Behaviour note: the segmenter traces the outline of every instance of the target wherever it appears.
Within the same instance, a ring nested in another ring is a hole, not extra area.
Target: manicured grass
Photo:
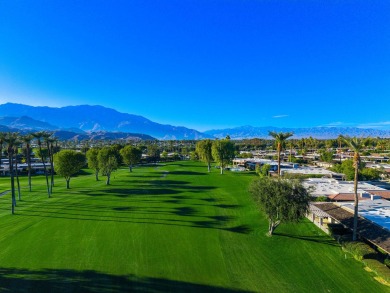
[[[65,190],[65,180],[57,178],[52,199],[46,198],[44,177],[33,177],[33,192],[28,192],[26,178],[22,180],[22,199],[16,208],[16,215],[10,215],[10,193],[0,197],[0,291],[63,292],[123,292],[133,290],[144,292],[206,292],[389,292],[388,288],[376,282],[371,274],[365,271],[360,263],[344,255],[337,243],[323,233],[307,220],[297,224],[279,226],[273,238],[266,237],[267,221],[254,205],[247,191],[249,183],[255,176],[251,174],[226,172],[222,177],[216,168],[209,174],[205,166],[195,162],[178,162],[164,165],[135,168],[132,174],[125,168],[114,173],[111,186],[104,186],[104,180],[96,182],[91,172],[70,180],[71,190]],[[9,178],[0,178],[0,192],[9,188]]]

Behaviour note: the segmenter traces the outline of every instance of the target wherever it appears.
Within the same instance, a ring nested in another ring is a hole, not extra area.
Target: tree
[[[25,145],[25,152],[26,160],[28,167],[28,180],[29,189],[30,193],[32,189],[31,176],[31,142],[33,138],[34,137],[30,134],[23,136],[22,137],[22,141]]]
[[[80,171],[80,170],[85,164],[86,159],[84,154],[77,152],[73,150],[62,150],[54,155],[55,169],[56,173],[61,176],[65,178],[67,190],[70,188],[69,184],[72,176]]]
[[[353,162],[353,166],[355,171],[354,174],[354,213],[353,234],[353,241],[356,241],[357,237],[357,233],[358,213],[358,209],[359,199],[357,191],[358,187],[358,179],[360,163],[360,153],[362,152],[363,146],[363,140],[355,137],[353,138],[348,138],[344,137],[344,141],[354,153]]]
[[[21,199],[21,192],[19,176],[18,171],[18,154],[19,144],[21,143],[18,139],[16,143],[15,143],[13,152],[15,156],[15,172],[17,184],[18,194],[18,198],[20,202]],[[19,137],[16,138],[19,139]]]
[[[14,149],[17,144],[18,146],[17,134],[15,133],[8,133],[8,134],[4,136],[4,141],[7,145],[7,150],[9,165],[10,180],[11,186],[11,213],[14,214],[15,212],[16,200],[15,195],[15,191],[14,170]]]
[[[3,152],[3,148],[4,140],[6,136],[5,133],[1,132],[0,133],[0,168],[1,170],[1,166],[2,162],[1,161]]]
[[[290,180],[279,178],[275,179],[268,177],[261,177],[258,179],[253,181],[250,187],[250,192],[256,202],[257,202],[268,218],[269,222],[268,235],[272,236],[274,231],[280,223],[287,222],[296,222],[305,217],[309,209],[310,197],[309,193],[299,180]]]
[[[208,168],[208,172],[210,172],[211,168],[211,162],[213,158],[212,152],[212,148],[213,142],[209,139],[205,139],[207,140],[202,140],[196,143],[196,152],[198,155],[201,161],[206,163]]]
[[[129,166],[130,173],[131,171],[132,173],[132,168],[134,164],[136,164],[141,160],[142,156],[142,152],[139,148],[129,145],[126,146],[120,150],[120,153],[122,157],[125,164]]]
[[[147,151],[150,158],[150,159],[156,163],[160,158],[160,151],[157,144],[152,144],[148,146]]]
[[[271,168],[271,165],[267,164],[262,165],[258,164],[256,166],[256,173],[260,176],[262,177],[269,176],[269,172]]]
[[[333,157],[334,153],[333,151],[321,150],[320,153],[320,160],[324,162],[328,162],[329,163],[333,161]]]
[[[114,150],[110,147],[103,147],[99,152],[97,157],[98,159],[99,168],[103,176],[107,176],[106,185],[110,185],[110,181],[111,173],[114,171],[118,168],[118,163],[117,159],[115,155],[115,150]]]
[[[97,148],[92,148],[88,150],[86,154],[87,158],[88,166],[89,168],[95,171],[95,178],[97,182],[99,179],[99,172],[100,170],[98,158],[99,149]]]
[[[47,132],[41,131],[32,134],[37,141],[39,149],[39,153],[44,170],[46,180],[48,196],[50,199],[51,195],[51,188],[49,187],[49,183],[47,170],[44,157],[43,154],[42,147],[42,143],[41,139],[45,137]],[[48,156],[50,155],[48,152]]]
[[[222,140],[215,140],[212,145],[212,155],[215,161],[220,165],[221,173],[222,175],[224,169],[227,164],[229,164],[234,157],[235,153],[235,149],[233,141],[232,143],[229,139],[224,139]]]
[[[280,157],[281,151],[284,146],[285,142],[289,137],[293,136],[293,133],[291,132],[285,132],[287,133],[280,132],[278,133],[270,131],[269,134],[271,136],[275,139],[278,156],[278,176],[280,176]]]

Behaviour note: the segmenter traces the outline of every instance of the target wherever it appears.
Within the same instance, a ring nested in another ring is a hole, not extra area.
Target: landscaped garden
[[[27,191],[27,178],[21,176],[22,200],[17,202],[16,213],[11,215],[11,193],[0,196],[0,291],[19,292],[124,292],[134,290],[145,292],[203,292],[207,291],[218,292],[388,292],[389,288],[374,280],[372,273],[366,272],[361,264],[342,251],[337,242],[325,234],[307,220],[294,224],[282,224],[271,237],[266,236],[268,221],[255,205],[248,191],[249,183],[257,176],[251,173],[227,172],[221,176],[217,168],[208,173],[205,165],[197,162],[182,161],[171,163],[136,167],[131,174],[128,168],[120,169],[111,175],[111,185],[105,185],[105,180],[95,181],[94,171],[86,170],[71,180],[71,189],[67,189],[64,178],[56,177],[52,198],[47,197],[45,177],[41,176],[33,177],[32,192]],[[9,189],[9,178],[3,176],[0,180],[0,193]]]

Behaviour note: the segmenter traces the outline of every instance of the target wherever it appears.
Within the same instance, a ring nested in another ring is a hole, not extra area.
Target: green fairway
[[[9,193],[0,197],[0,292],[124,292],[134,290],[145,292],[306,292],[389,292],[389,288],[375,281],[372,274],[365,271],[360,263],[344,255],[337,243],[323,233],[309,221],[277,227],[274,237],[266,237],[267,221],[254,205],[248,191],[249,182],[255,178],[253,174],[228,172],[221,176],[216,168],[209,174],[206,166],[196,162],[177,162],[164,165],[136,167],[131,174],[127,168],[113,173],[110,186],[105,186],[104,178],[97,183],[92,172],[71,179],[70,190],[65,190],[65,180],[57,177],[52,199],[47,197],[44,177],[33,177],[33,191],[28,193],[26,177],[22,179],[22,201],[17,201],[16,215],[11,215],[11,199]],[[9,178],[0,178],[0,192],[9,189]]]

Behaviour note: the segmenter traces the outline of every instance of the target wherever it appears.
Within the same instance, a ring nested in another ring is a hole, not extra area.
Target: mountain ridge
[[[312,127],[300,128],[267,126],[257,127],[246,125],[232,128],[220,129],[213,129],[202,132],[182,126],[176,126],[154,122],[140,115],[122,113],[116,110],[98,105],[86,105],[59,107],[40,106],[36,107],[22,104],[7,103],[0,105],[0,125],[4,125],[2,129],[20,129],[24,131],[30,130],[44,130],[68,132],[65,136],[70,137],[72,132],[81,137],[100,137],[95,133],[104,133],[103,137],[127,137],[129,133],[138,136],[144,135],[152,139],[169,140],[216,138],[223,138],[228,135],[233,139],[266,138],[270,138],[269,131],[284,132],[294,132],[294,138],[312,137],[319,139],[325,139],[336,138],[340,135],[363,137],[390,137],[390,130],[370,129],[365,129],[353,127]]]

